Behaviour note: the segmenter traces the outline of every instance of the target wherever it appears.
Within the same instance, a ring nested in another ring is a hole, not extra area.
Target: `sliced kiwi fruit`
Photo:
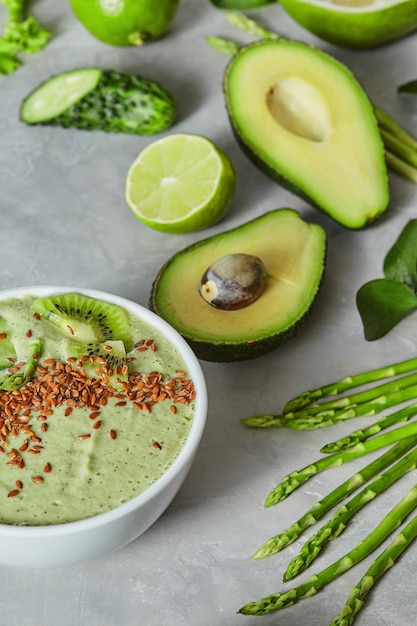
[[[93,343],[83,344],[79,342],[71,340],[67,342],[67,355],[70,357],[76,357],[79,361],[89,377],[96,377],[105,376],[109,379],[109,384],[120,387],[123,382],[127,382],[128,378],[128,370],[125,346],[122,340],[111,340],[101,343]],[[82,357],[88,357],[87,359]]]
[[[12,341],[8,325],[6,320],[0,316],[0,369],[8,368],[12,366],[16,358],[16,353],[14,345]]]
[[[105,342],[119,340],[123,342],[126,351],[130,350],[133,344],[128,313],[122,308],[117,305],[77,293],[65,293],[35,299],[32,304],[33,311],[56,326],[67,338],[85,344],[101,344]]]

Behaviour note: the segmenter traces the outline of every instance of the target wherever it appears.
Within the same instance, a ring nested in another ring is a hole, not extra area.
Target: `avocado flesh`
[[[326,53],[302,43],[280,39],[253,43],[240,50],[232,59],[225,72],[224,86],[227,109],[232,126],[241,146],[254,163],[283,186],[321,210],[346,228],[359,229],[371,223],[387,210],[389,201],[388,177],[383,145],[372,106],[362,88],[348,69]]]
[[[174,255],[163,267],[154,281],[150,301],[150,308],[167,321],[187,340],[199,358],[210,361],[235,361],[258,357],[272,350],[292,337],[314,301],[323,275],[325,262],[326,235],[321,226],[306,222],[293,209],[277,209],[231,230],[213,236],[191,245]],[[262,294],[255,302],[239,310],[223,310],[212,307],[199,294],[198,285],[206,269],[216,260],[227,254],[244,253],[253,255],[263,260],[268,276],[266,286]]]

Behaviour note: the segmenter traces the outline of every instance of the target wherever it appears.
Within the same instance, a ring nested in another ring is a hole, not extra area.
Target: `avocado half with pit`
[[[310,310],[318,292],[324,272],[327,240],[325,231],[320,225],[307,222],[293,209],[282,208],[274,210],[232,229],[196,242],[178,252],[166,262],[157,275],[152,287],[149,305],[151,309],[174,327],[185,338],[200,360],[222,362],[240,361],[261,356],[273,350],[293,337]],[[222,257],[234,254],[250,255],[261,260],[266,268],[266,285],[258,299],[243,308],[236,310],[224,310],[211,306],[199,293],[199,284],[208,267]]]
[[[224,82],[225,101],[232,128],[243,150],[257,166],[277,182],[325,213],[343,226],[352,229],[361,229],[376,220],[388,207],[390,197],[384,149],[373,107],[362,87],[347,67],[325,52],[300,42],[279,39],[258,41],[242,48],[230,61],[225,71]]]

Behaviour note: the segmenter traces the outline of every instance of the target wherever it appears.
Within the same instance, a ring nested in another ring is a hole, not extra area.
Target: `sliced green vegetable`
[[[20,111],[20,120],[28,124],[45,124],[64,127],[71,127],[87,130],[101,130],[107,132],[117,132],[133,134],[152,135],[167,129],[173,124],[176,113],[176,105],[173,98],[163,87],[153,80],[144,77],[91,67],[77,69],[54,75],[35,88],[23,101]]]

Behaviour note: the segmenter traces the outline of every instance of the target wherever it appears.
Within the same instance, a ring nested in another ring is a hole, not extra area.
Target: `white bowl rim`
[[[63,293],[78,293],[113,303],[118,304],[157,328],[179,351],[187,366],[187,370],[194,383],[197,392],[196,396],[194,417],[190,432],[183,447],[177,457],[160,478],[142,492],[130,500],[108,511],[80,520],[60,524],[40,525],[24,525],[0,524],[0,536],[27,538],[40,538],[44,536],[54,537],[82,532],[91,528],[96,528],[114,522],[145,504],[163,490],[169,484],[171,480],[189,461],[197,449],[205,428],[208,406],[208,398],[206,382],[201,366],[194,352],[180,334],[166,321],[142,305],[124,297],[100,290],[81,287],[40,285],[38,286],[27,286],[0,290],[0,300],[26,295],[41,296]]]

